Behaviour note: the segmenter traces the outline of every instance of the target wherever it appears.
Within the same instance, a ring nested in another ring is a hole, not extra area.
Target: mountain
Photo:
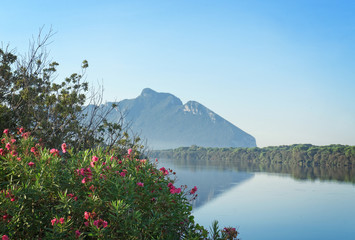
[[[243,131],[204,106],[198,102],[192,101],[183,104],[180,99],[169,93],[159,93],[146,87],[137,98],[123,100],[117,103],[119,109],[123,110],[127,114],[126,119],[132,122],[132,130],[148,140],[148,146],[153,149],[164,149],[195,145],[207,147],[255,147],[256,143],[255,138]],[[109,121],[114,121],[119,118],[119,112],[113,112],[109,117]]]

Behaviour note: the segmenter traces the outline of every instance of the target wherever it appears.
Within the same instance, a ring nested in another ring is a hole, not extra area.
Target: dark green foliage
[[[240,161],[267,164],[274,164],[278,163],[314,166],[349,167],[355,166],[355,146],[334,145],[324,146],[314,146],[310,144],[294,144],[296,145],[274,147],[256,148],[206,148],[195,146],[166,150],[158,150],[153,152],[153,157],[181,159],[199,159],[219,161],[242,162]]]
[[[300,179],[320,179],[329,180],[348,181],[355,182],[355,146],[334,145],[324,146],[315,146],[308,144],[294,144],[296,145],[274,147],[256,148],[205,148],[196,146],[186,147],[168,150],[155,151],[151,152],[153,157],[174,159],[182,164],[186,162],[203,161],[205,165],[211,165],[231,169],[246,171],[258,171],[284,173],[290,174],[294,177]]]
[[[130,139],[127,134],[124,126],[122,117],[114,122],[108,122],[105,118],[118,106],[112,105],[104,110],[97,107],[88,108],[85,104],[100,105],[102,101],[102,92],[98,91],[90,93],[88,83],[84,81],[85,72],[88,67],[88,61],[83,61],[80,73],[74,73],[60,82],[55,80],[58,63],[47,61],[47,55],[45,48],[49,39],[52,35],[51,31],[43,37],[39,34],[38,38],[31,43],[29,52],[24,58],[7,49],[0,49],[0,129],[8,128],[14,130],[19,127],[32,131],[32,135],[47,147],[58,147],[61,143],[65,142],[79,150],[94,147],[98,145],[107,145],[110,149],[115,145],[124,145],[128,148],[133,146],[140,139],[136,138]]]

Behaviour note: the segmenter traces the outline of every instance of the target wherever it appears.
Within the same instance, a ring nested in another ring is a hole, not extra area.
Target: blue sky
[[[79,71],[82,60],[88,60],[90,66],[87,72],[87,80],[91,83],[103,82],[106,101],[121,100],[138,96],[143,88],[149,87],[159,92],[169,92],[180,98],[184,103],[189,100],[198,101],[256,138],[258,147],[299,143],[311,143],[316,145],[339,144],[355,145],[355,1],[298,0],[294,1],[219,0],[139,1],[132,0],[120,1],[68,1],[16,1],[4,0],[1,5],[0,24],[0,42],[13,48],[19,53],[24,53],[27,49],[29,39],[37,34],[40,27],[44,26],[44,33],[51,26],[56,33],[52,39],[53,43],[48,46],[52,59],[60,63],[58,81],[72,73]]]

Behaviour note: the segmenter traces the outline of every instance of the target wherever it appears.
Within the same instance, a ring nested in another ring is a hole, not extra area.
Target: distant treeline
[[[175,149],[153,151],[151,157],[177,159],[186,161],[199,159],[208,162],[218,162],[238,164],[243,163],[268,165],[272,164],[293,165],[313,167],[340,167],[355,168],[355,146],[336,145],[320,146],[316,146],[309,144],[294,144],[294,145],[259,148],[208,148],[195,146],[187,147],[182,147]]]

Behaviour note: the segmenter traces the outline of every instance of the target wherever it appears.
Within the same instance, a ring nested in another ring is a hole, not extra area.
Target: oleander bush
[[[6,129],[1,140],[0,149],[0,233],[3,239],[203,239],[207,237],[207,231],[202,227],[194,223],[190,201],[196,197],[196,187],[192,189],[175,186],[171,170],[163,168],[158,169],[156,163],[145,159],[139,159],[137,153],[131,149],[123,156],[117,155],[113,152],[106,152],[101,148],[74,153],[73,149],[63,143],[60,150],[44,148],[31,137],[29,133],[20,128],[16,133],[12,134]]]
[[[196,196],[197,187],[188,190],[186,186],[176,186],[172,170],[163,168],[157,169],[157,163],[140,158],[139,150],[144,148],[138,136],[128,136],[129,125],[122,114],[116,123],[108,122],[107,118],[112,111],[118,110],[114,104],[107,112],[99,108],[104,98],[100,90],[89,93],[88,83],[83,80],[89,62],[83,61],[81,74],[73,74],[61,82],[55,83],[55,79],[58,63],[46,61],[48,56],[45,48],[52,35],[52,30],[42,38],[41,29],[37,38],[30,43],[29,52],[22,57],[7,48],[0,48],[0,128],[10,128],[4,130],[0,145],[0,235],[3,240],[14,239],[18,240],[25,239],[208,239],[208,232],[193,220],[191,202]],[[213,239],[233,239],[234,235],[227,232],[227,228],[214,235]],[[32,129],[32,137],[30,132],[25,132],[24,128]],[[24,126],[19,128],[15,132],[16,126]]]

